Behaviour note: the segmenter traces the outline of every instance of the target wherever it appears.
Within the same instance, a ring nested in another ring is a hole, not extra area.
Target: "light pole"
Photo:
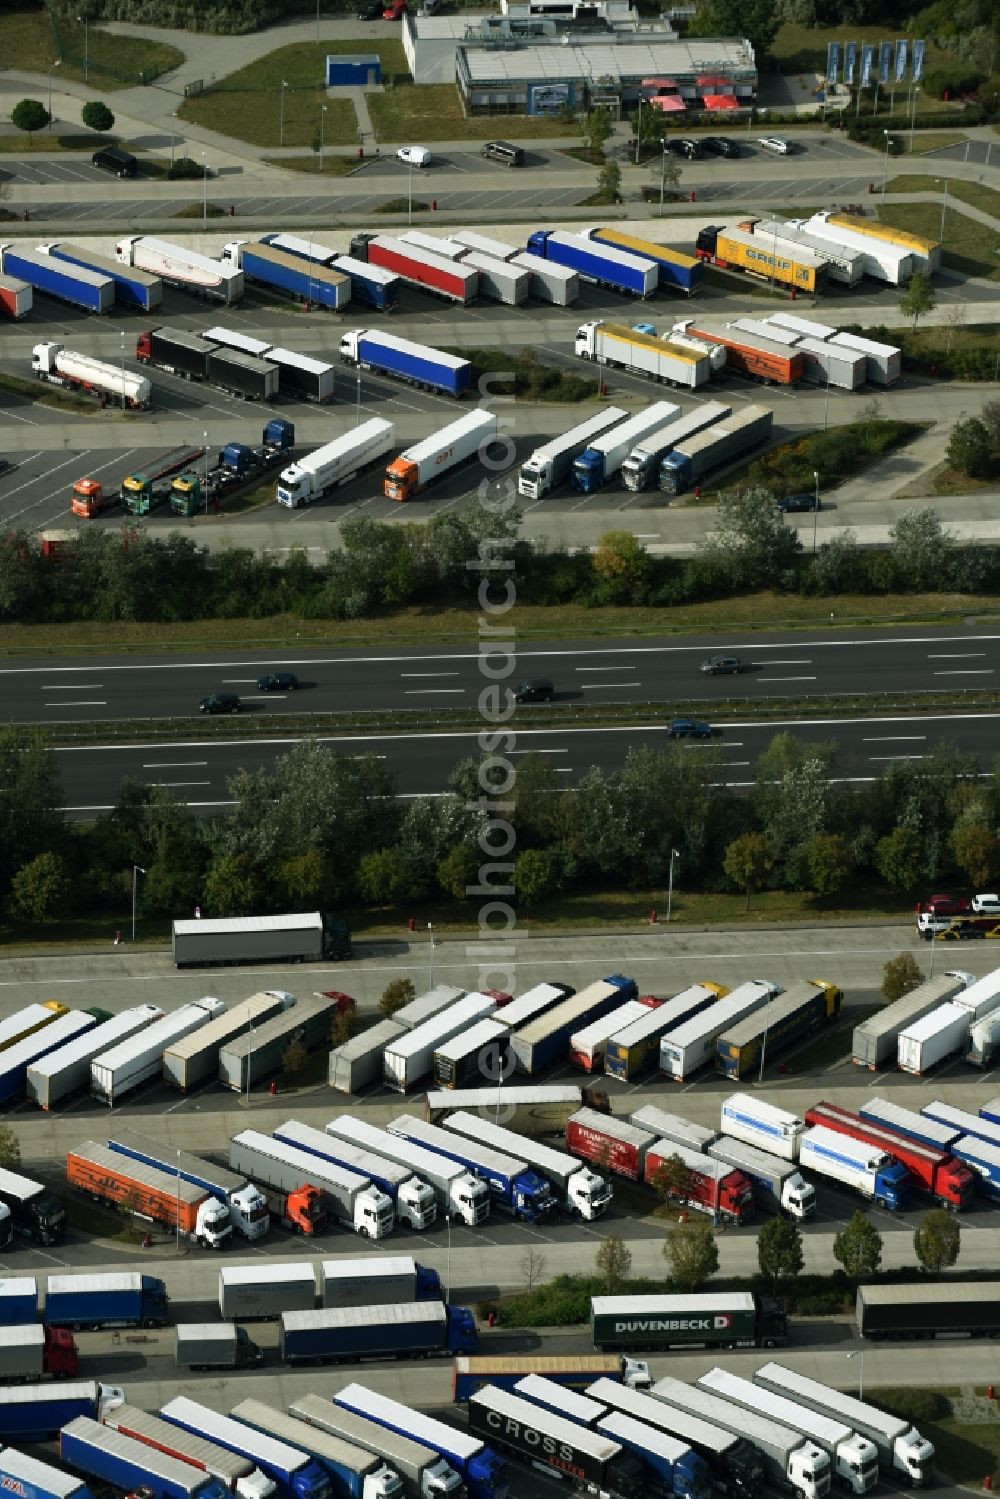
[[[181,1153],[179,1148],[177,1154],[176,1183],[175,1222],[175,1252],[179,1254],[180,1242],[180,1186],[181,1176],[180,1159]]]
[[[859,1387],[858,1396],[859,1400],[863,1400],[864,1390],[864,1349],[853,1352],[849,1352],[845,1355],[849,1359],[858,1358],[860,1362],[859,1367]]]
[[[321,105],[320,132],[319,165],[320,174],[323,174],[324,164],[324,146],[325,124],[325,116],[327,112],[327,106]]]
[[[250,1094],[253,1027],[249,999],[247,1002],[247,1013],[249,1034],[250,1042],[247,1057],[246,1106],[249,1108]]]
[[[318,44],[320,40],[320,0],[317,0],[316,7],[316,40]]]
[[[134,945],[136,937],[136,914],[137,892],[137,875],[141,874],[145,876],[147,870],[141,866],[133,864],[132,899],[132,941]]]
[[[447,1228],[447,1271],[446,1275],[447,1295],[448,1300],[450,1301],[451,1286],[451,1251],[452,1247],[451,1230],[451,1216],[450,1212],[446,1212],[445,1217]]]
[[[361,421],[361,376],[359,371],[356,376],[356,426],[359,426]]]
[[[434,936],[432,923],[428,921],[427,928],[429,935],[430,946],[429,967],[429,988],[433,990],[434,984]]]
[[[813,540],[812,551],[815,556],[817,547],[817,535],[818,515],[820,507],[820,503],[819,484],[820,478],[818,470],[814,470],[814,481],[815,485],[814,500],[814,507]]]
[[[943,195],[940,220],[939,235],[939,240],[943,246],[945,230],[945,219],[948,201],[949,179],[937,179],[938,183],[943,183]]]
[[[642,98],[640,93],[638,100],[637,107],[635,163],[638,167],[640,152],[641,120],[641,114]]]
[[[205,515],[208,516],[209,510],[209,487],[208,483],[209,461],[208,435],[207,430],[203,432],[204,456],[204,478],[205,500]]]
[[[52,74],[54,70],[61,66],[61,59],[53,63],[47,71],[48,87],[48,110],[49,120],[46,129],[51,131],[52,113]]]
[[[412,179],[413,181],[412,165],[408,165],[408,225],[412,226]]]
[[[663,217],[665,180],[665,166],[667,147],[666,141],[661,141],[661,183],[659,216]]]
[[[124,330],[121,330],[120,335],[121,342],[120,347],[121,375],[122,388],[121,393],[121,398],[122,410],[124,411],[126,407],[125,368],[125,344],[126,334]]]
[[[284,141],[284,117],[285,91],[288,85],[286,81],[282,80],[280,92],[279,138],[279,145],[283,147]]]
[[[671,848],[668,881],[668,891],[667,922],[669,923],[671,919],[672,905],[672,898],[674,874],[674,863],[680,856],[677,850]]]
[[[884,204],[886,190],[889,153],[890,143],[891,137],[888,129],[883,129],[883,133],[885,138],[885,147],[883,177],[880,202]]]
[[[85,85],[89,85],[89,17],[85,15],[77,17],[78,22],[83,22],[85,29],[85,51],[84,56],[85,78]]]
[[[913,153],[914,131],[914,125],[916,106],[916,100],[919,89],[919,84],[914,84],[912,94],[911,114],[910,123],[910,152]]]
[[[765,1062],[767,1038],[772,1004],[774,995],[769,996],[765,1013],[763,1034],[762,1038],[760,1062],[758,1078],[758,1084],[762,1085]]]
[[[207,229],[207,195],[208,169],[207,160],[204,153],[202,153],[203,167],[203,229]]]

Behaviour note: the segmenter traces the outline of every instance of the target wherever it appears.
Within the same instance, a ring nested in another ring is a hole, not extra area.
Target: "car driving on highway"
[[[667,734],[669,738],[688,738],[707,739],[712,737],[715,731],[709,722],[687,717],[679,717],[671,720],[667,727]]]
[[[712,675],[721,674],[740,674],[745,669],[741,657],[730,655],[713,655],[702,661],[700,669],[703,673]]]
[[[200,712],[208,714],[233,713],[241,712],[242,707],[241,700],[237,694],[225,692],[217,692],[202,699],[199,705]]]
[[[257,679],[257,686],[258,690],[267,692],[272,691],[296,691],[299,686],[298,677],[292,672],[278,672],[263,675]]]

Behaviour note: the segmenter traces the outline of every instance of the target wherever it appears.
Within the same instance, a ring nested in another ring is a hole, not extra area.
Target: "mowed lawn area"
[[[407,84],[393,87],[380,94],[367,94],[367,102],[378,141],[393,144],[457,140],[481,141],[499,138],[518,140],[529,138],[563,137],[579,135],[578,128],[573,124],[543,116],[510,115],[467,118],[463,111],[457,86],[450,84],[420,85]]]
[[[112,34],[103,30],[96,21],[89,28],[90,84],[101,91],[110,92],[137,84],[143,72],[153,77],[177,67],[184,57],[175,47],[145,39]],[[61,58],[49,14],[43,11],[14,11],[0,16],[0,56],[19,69],[44,74]],[[85,27],[74,19],[61,19],[58,26],[63,47],[62,61],[53,79],[56,88],[60,78],[84,83]]]
[[[1000,256],[995,253],[997,236],[976,220],[948,207],[945,212],[942,257],[943,264],[966,275],[995,281],[1000,280]],[[879,207],[879,221],[938,241],[941,227],[941,207],[933,203],[885,203]]]
[[[311,146],[318,135],[321,106],[326,105],[324,144],[330,146],[357,144],[358,125],[353,105],[346,99],[328,97],[324,84],[326,55],[333,53],[375,52],[380,56],[383,74],[408,72],[401,42],[395,38],[370,42],[338,41],[284,46],[219,81],[211,90],[183,101],[177,112],[178,117],[253,145],[277,148],[281,143],[281,86],[284,81],[284,147]]]

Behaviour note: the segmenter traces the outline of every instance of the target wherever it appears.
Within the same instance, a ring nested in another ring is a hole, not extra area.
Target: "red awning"
[[[667,91],[676,90],[678,87],[677,81],[665,78],[646,78],[641,81],[641,87],[654,89],[658,91]]]
[[[649,105],[664,113],[674,113],[685,112],[686,106],[684,100],[678,96],[667,94],[652,97],[647,101]]]
[[[732,89],[733,83],[732,78],[726,76],[712,75],[702,75],[696,77],[695,82],[699,88],[710,87],[720,87],[728,89]]]
[[[716,111],[734,110],[739,108],[739,102],[735,96],[723,94],[705,94],[703,98],[703,103],[706,109]]]

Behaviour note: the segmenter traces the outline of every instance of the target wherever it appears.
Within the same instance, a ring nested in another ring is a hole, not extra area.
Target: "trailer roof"
[[[754,979],[745,982],[698,1014],[683,1022],[673,1031],[668,1033],[667,1039],[672,1046],[681,1048],[700,1038],[726,1024],[730,1018],[734,1020],[745,1012],[746,1006],[781,993],[781,988],[770,980]],[[719,428],[710,428],[709,433],[717,432]]]
[[[347,1256],[335,1259],[325,1259],[321,1261],[321,1269],[323,1276],[336,1278],[340,1275],[361,1278],[370,1276],[376,1280],[382,1277],[415,1273],[415,1260],[410,1256],[386,1256],[378,1255],[365,1257]]]
[[[627,1447],[651,1452],[671,1463],[679,1461],[689,1450],[684,1443],[662,1430],[655,1428],[623,1411],[614,1411],[596,1422],[596,1428]]]
[[[160,1418],[126,1403],[103,1416],[105,1426],[134,1435],[140,1440],[148,1439],[155,1443],[163,1442],[165,1446],[182,1453],[198,1466],[204,1466],[206,1472],[226,1476],[226,1481],[233,1485],[237,1479],[254,1471],[251,1460]]]
[[[497,415],[485,408],[476,408],[438,431],[407,448],[401,456],[415,465],[434,455],[442,446],[458,442],[470,435],[478,432],[485,438],[497,432]],[[474,268],[468,268],[475,273]]]
[[[220,1414],[184,1396],[177,1396],[163,1407],[161,1412],[168,1421],[172,1415],[180,1426],[190,1424],[209,1437],[253,1455],[255,1460],[288,1472],[293,1472],[304,1465],[305,1454],[288,1444],[279,1441],[241,1422]]]
[[[616,1039],[636,1020],[644,1017],[650,1009],[638,1000],[629,1000],[605,1015],[591,1022],[570,1036],[570,1046],[575,1050],[583,1050],[605,1040]]]
[[[123,1011],[30,1064],[29,1072],[37,1076],[50,1077],[73,1064],[96,1057],[105,1048],[130,1035],[163,1016],[163,1011],[155,1005],[142,1005]]]
[[[90,1164],[100,1172],[133,1180],[150,1189],[168,1193],[179,1201],[192,1206],[209,1196],[205,1188],[185,1180],[178,1172],[148,1164],[93,1141],[85,1141],[71,1148],[70,1154]]]
[[[753,1312],[755,1304],[751,1292],[738,1291],[729,1293],[704,1293],[681,1295],[597,1296],[591,1298],[591,1316],[636,1315],[674,1316],[684,1313],[695,1315]]]
[[[483,1018],[435,1050],[435,1056],[450,1060],[458,1060],[472,1052],[509,1035],[509,1025],[491,1018]]]
[[[22,1276],[0,1279],[0,1300],[5,1297],[22,1297],[36,1294],[36,1283],[33,1277]]]
[[[391,1042],[404,1033],[405,1027],[392,1020],[382,1020],[369,1028],[360,1032],[338,1047],[334,1048],[336,1055],[350,1061],[366,1056],[373,1049],[382,1050]]]
[[[590,1430],[518,1396],[494,1386],[487,1386],[471,1396],[470,1403],[486,1407],[568,1445],[575,1450],[582,1452],[599,1462],[611,1461],[621,1450],[621,1446],[608,1437]]]
[[[547,983],[540,983],[514,998],[502,1008],[503,1023],[510,1029],[526,1023],[540,1012],[569,997],[573,992],[570,986]]]
[[[691,986],[668,999],[661,1005],[653,1009],[644,1006],[645,1014],[634,1021],[613,1038],[618,1046],[630,1046],[651,1037],[655,1037],[673,1023],[676,1017],[685,1013],[702,998],[707,1000],[723,998],[727,991],[720,986],[700,983]]]
[[[947,1153],[960,1130],[940,1120],[903,1107],[878,1096],[874,1096],[859,1107],[859,1112],[863,1118],[870,1113],[875,1122],[908,1134],[922,1133],[928,1137],[928,1143]]]
[[[802,1394],[814,1399],[826,1409],[842,1416],[846,1424],[864,1432],[866,1426],[877,1429],[890,1441],[907,1431],[911,1424],[908,1419],[893,1416],[878,1408],[776,1363],[771,1361],[755,1370],[754,1379],[766,1387],[775,1386],[793,1399]]]
[[[244,1146],[281,1165],[287,1165],[302,1172],[301,1181],[321,1188],[352,1192],[363,1189],[367,1184],[367,1178],[360,1173],[348,1169],[301,1148],[277,1140],[251,1128],[240,1132],[232,1138],[231,1144]]]
[[[235,1004],[231,1009],[219,1015],[205,1025],[170,1044],[165,1053],[182,1060],[187,1060],[200,1052],[216,1048],[244,1027],[248,1028],[262,1016],[270,1016],[276,1002],[284,998],[291,999],[292,1005],[287,1005],[282,1008],[292,1008],[296,999],[285,991],[263,991]]]
[[[473,1164],[462,1169],[494,1171],[500,1174],[511,1176],[523,1170],[524,1161],[482,1143],[410,1115],[402,1115],[388,1124],[390,1133],[400,1135],[405,1139],[413,1138],[416,1142],[450,1157],[467,1156]]]
[[[569,1419],[578,1421],[585,1425],[592,1425],[603,1414],[604,1408],[600,1403],[537,1372],[525,1373],[514,1387],[514,1393],[529,1401],[551,1407],[554,1402],[558,1413]]]
[[[915,1021],[900,1033],[900,1038],[905,1037],[911,1041],[922,1042],[954,1024],[961,1022],[971,1025],[968,1013],[951,1001],[940,1005]]]
[[[460,1028],[474,1023],[498,1008],[497,1000],[492,996],[474,992],[465,995],[399,1037],[385,1049],[394,1055],[407,1058],[434,1044],[452,1024]]]
[[[49,1053],[82,1031],[92,1031],[95,1027],[95,1017],[83,1011],[71,1011],[57,1017],[50,1023],[40,1027],[0,1053],[0,1077],[24,1067],[40,1054]]]
[[[921,1117],[930,1120],[937,1120],[960,1131],[963,1135],[972,1136],[1000,1145],[1000,1126],[990,1120],[983,1117],[938,1101],[934,1101],[921,1109]]]
[[[293,1282],[311,1284],[315,1290],[315,1269],[311,1262],[293,1262],[273,1263],[255,1262],[250,1265],[235,1266],[230,1265],[219,1268],[220,1285],[228,1286],[265,1284],[279,1284]]]
[[[585,1016],[591,1007],[617,995],[621,995],[624,1003],[625,996],[620,986],[605,979],[594,982],[559,1003],[518,1030],[516,1034],[518,1041],[530,1045],[544,1038],[553,1031],[572,1023],[575,1018]]]
[[[511,264],[523,266],[535,274],[548,276],[567,285],[578,279],[578,271],[547,261],[540,257],[530,254],[526,251],[521,251],[510,259]]]
[[[8,1478],[20,1479],[43,1493],[54,1496],[58,1499],[66,1499],[85,1487],[83,1479],[42,1462],[11,1447],[4,1447],[0,1462],[0,1470]],[[13,1484],[8,1483],[3,1487],[16,1492]]]
[[[32,1405],[41,1401],[56,1400],[63,1402],[78,1400],[92,1401],[96,1406],[99,1396],[99,1386],[95,1380],[80,1380],[76,1381],[60,1381],[57,1386],[46,1384],[40,1384],[13,1386],[0,1386],[0,1405]]]
[[[857,1300],[867,1306],[886,1306],[901,1302],[920,1303],[930,1299],[955,1305],[975,1304],[991,1298],[1000,1302],[1000,1281],[988,1281],[978,1280],[974,1282],[949,1283],[936,1281],[931,1288],[925,1284],[907,1285],[884,1285],[862,1284],[857,1287]]]
[[[363,1463],[359,1461],[359,1450],[357,1446],[301,1418],[252,1397],[240,1402],[232,1411],[232,1415],[265,1432],[289,1443],[323,1462],[329,1462],[358,1474],[369,1471],[380,1462],[374,1454],[364,1453],[369,1460]]]
[[[447,1117],[446,1128],[455,1131],[459,1137],[479,1141],[488,1145],[495,1140],[498,1148],[510,1150],[516,1159],[520,1153],[529,1164],[543,1172],[548,1169],[561,1173],[572,1172],[584,1169],[578,1159],[564,1151],[525,1137],[513,1130],[494,1125],[491,1120],[480,1117],[468,1111],[460,1110]]]
[[[776,1447],[795,1447],[801,1445],[802,1438],[799,1432],[757,1411],[748,1411],[697,1384],[690,1385],[669,1376],[658,1381],[652,1389],[668,1400],[718,1423],[755,1443],[763,1440]]]
[[[589,1128],[639,1149],[653,1142],[656,1137],[651,1131],[634,1126],[626,1120],[598,1112],[588,1107],[583,1107],[573,1115],[569,1122],[584,1128]]]
[[[334,1307],[315,1310],[287,1311],[281,1313],[281,1324],[286,1331],[305,1331],[321,1327],[325,1329],[348,1329],[358,1325],[390,1327],[417,1326],[424,1324],[440,1324],[447,1321],[448,1311],[442,1302],[434,1300],[409,1303],[382,1304],[354,1307]]]
[[[299,1028],[319,1014],[333,1011],[337,1002],[322,995],[299,998],[293,1007],[273,1016],[256,1029],[247,1031],[224,1042],[220,1048],[229,1058],[235,1060],[257,1051],[271,1041]]]
[[[723,1451],[732,1446],[737,1439],[727,1430],[679,1408],[649,1393],[636,1390],[606,1376],[603,1376],[587,1387],[586,1394],[614,1410],[626,1413],[649,1427],[678,1435],[685,1442]]]
[[[589,239],[586,235],[570,231],[553,231],[550,237],[558,243],[574,245],[593,254],[599,259],[645,273],[650,269],[657,269],[657,262],[647,257],[629,252],[615,246],[604,244],[600,241]]]
[[[766,1012],[756,1012],[743,1018],[719,1036],[719,1044],[741,1046],[752,1040],[759,1034],[777,1025],[780,1021],[793,1015],[819,993],[823,992],[825,986],[813,981],[801,980],[793,983],[787,990],[772,1001]]]
[[[162,1169],[170,1176],[175,1175],[175,1169],[193,1174],[200,1174],[206,1180],[225,1192],[234,1192],[246,1185],[245,1177],[208,1161],[188,1151],[179,1149],[151,1138],[136,1130],[119,1127],[109,1139],[108,1144],[117,1143],[129,1150],[153,1157],[154,1161],[162,1162]],[[129,1159],[126,1154],[111,1152],[117,1160]]]
[[[482,1441],[423,1412],[415,1411],[388,1396],[355,1383],[342,1388],[334,1398],[334,1404],[342,1408],[362,1404],[374,1415],[377,1411],[382,1418],[411,1431],[415,1439],[438,1451],[447,1450],[466,1461],[484,1448]]]
[[[43,1343],[45,1330],[40,1324],[20,1324],[8,1326],[0,1326],[0,1344],[4,1347],[29,1347]]]
[[[191,1002],[170,1013],[94,1058],[93,1065],[111,1071],[145,1052],[165,1048],[186,1025],[198,1028],[198,1022],[206,1023],[211,1017],[199,1002]],[[213,1005],[220,1005],[222,1001],[212,1000]]]
[[[415,1173],[430,1180],[437,1176],[444,1176],[450,1180],[467,1172],[466,1168],[426,1147],[346,1114],[326,1126],[330,1133],[369,1147],[375,1152],[389,1155],[391,1159],[399,1159],[410,1166]]]
[[[257,931],[322,930],[322,917],[319,911],[275,916],[258,916],[227,918],[206,918],[173,921],[173,935],[192,935],[200,932],[206,935],[224,934]]]
[[[716,1366],[700,1378],[698,1384],[753,1412],[761,1411],[761,1400],[766,1399],[771,1403],[765,1414],[804,1434],[813,1440],[834,1445],[845,1440],[850,1434],[850,1428],[827,1415],[812,1411],[788,1397],[765,1390],[751,1381]]]

